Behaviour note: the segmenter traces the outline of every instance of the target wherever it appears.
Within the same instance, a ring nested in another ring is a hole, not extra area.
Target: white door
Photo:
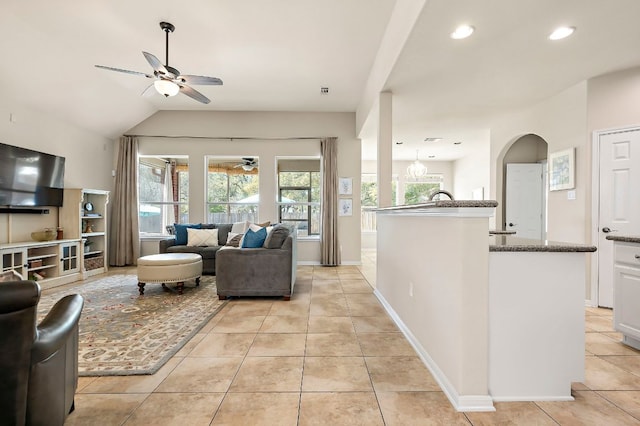
[[[516,231],[516,236],[526,238],[543,239],[543,165],[538,163],[508,163],[506,177],[506,194],[505,229]]]
[[[640,235],[640,129],[599,134],[599,199],[598,238],[598,306],[613,307],[613,242],[605,239],[610,232],[622,235]]]

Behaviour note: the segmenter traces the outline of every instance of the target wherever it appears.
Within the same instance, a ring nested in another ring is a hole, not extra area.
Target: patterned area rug
[[[79,375],[84,376],[130,375],[153,374],[179,350],[218,312],[225,302],[218,300],[214,276],[203,276],[199,288],[193,281],[185,282],[184,295],[178,295],[175,284],[168,284],[166,290],[159,284],[146,284],[144,296],[139,295],[136,275],[112,275],[75,288],[42,296],[38,308],[40,321],[56,301],[68,294],[78,293],[84,297],[85,303],[80,321],[79,364]]]

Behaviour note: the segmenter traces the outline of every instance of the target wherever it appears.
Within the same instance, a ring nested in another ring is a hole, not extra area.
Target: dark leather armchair
[[[56,303],[40,324],[36,326],[37,316],[37,305],[40,298],[40,286],[34,281],[12,281],[0,283],[0,425],[63,425],[67,415],[74,409],[74,398],[78,380],[78,324],[84,301],[80,295],[65,296]]]

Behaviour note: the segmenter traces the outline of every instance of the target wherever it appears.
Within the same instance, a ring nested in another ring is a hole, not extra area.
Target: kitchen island
[[[442,200],[419,205],[377,209],[378,238],[376,295],[419,354],[455,408],[460,411],[493,411],[493,401],[534,400],[570,400],[570,382],[583,380],[584,371],[584,296],[586,255],[596,247],[535,241],[509,236],[489,236],[489,219],[498,203],[494,201],[460,201]]]

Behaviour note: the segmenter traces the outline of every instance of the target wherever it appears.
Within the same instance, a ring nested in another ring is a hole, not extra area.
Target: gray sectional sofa
[[[217,276],[216,283],[219,299],[225,299],[231,296],[279,296],[286,300],[290,300],[295,285],[297,262],[297,240],[295,232],[283,226],[276,226],[267,241],[267,247],[257,248],[246,248],[224,247],[217,252]]]
[[[202,255],[203,265],[203,274],[216,275],[217,292],[220,299],[235,296],[279,296],[288,301],[292,294],[296,279],[297,257],[297,239],[295,230],[281,224],[275,225],[259,248],[240,248],[226,243],[233,224],[193,224],[191,225],[175,225],[175,236],[159,241],[159,253],[196,253]],[[198,229],[218,229],[218,246],[193,246],[187,245],[186,226]]]
[[[218,246],[190,246],[186,245],[186,239],[182,237],[180,228],[176,227],[174,236],[160,241],[159,244],[159,253],[196,253],[202,255],[203,265],[203,274],[208,275],[216,275],[216,255],[219,249],[226,244],[228,235],[232,228],[233,224],[198,224],[199,229],[218,229]]]

